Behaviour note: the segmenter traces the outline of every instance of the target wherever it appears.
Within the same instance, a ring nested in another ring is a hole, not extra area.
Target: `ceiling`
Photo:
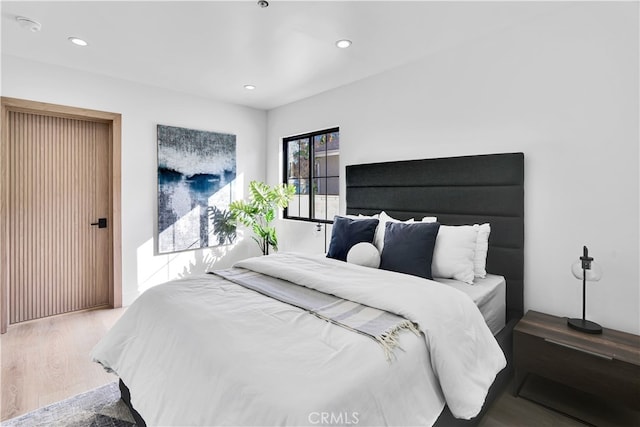
[[[241,1],[69,1],[2,1],[2,54],[63,66],[261,109],[270,109],[326,91],[411,62],[549,13],[568,4],[551,2],[367,1],[289,1],[269,0],[270,6],[262,9],[254,0]],[[19,25],[15,16],[24,16],[42,23],[41,32],[30,32]],[[67,41],[70,36],[82,37],[90,44],[86,47],[78,47]],[[334,42],[344,38],[354,41],[349,49],[338,49]],[[257,88],[251,92],[243,87],[248,83]]]

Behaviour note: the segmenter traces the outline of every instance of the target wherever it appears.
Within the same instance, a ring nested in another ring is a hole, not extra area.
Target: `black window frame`
[[[312,183],[314,179],[317,179],[314,174],[314,169],[312,166],[315,162],[315,149],[309,148],[309,175],[308,179],[310,183],[309,187],[310,189],[308,196],[309,198],[309,217],[290,216],[288,207],[284,209],[283,216],[284,219],[317,223],[333,224],[333,218],[329,219],[317,219],[312,217],[315,210],[315,194]],[[283,183],[288,185],[288,173],[289,159],[288,155],[289,149],[289,142],[293,141],[297,141],[308,138],[310,147],[313,147],[314,138],[317,136],[334,133],[339,133],[339,127],[335,127],[297,135],[284,138],[282,150],[283,158]],[[339,179],[340,175],[334,176],[330,176],[326,175],[326,171],[329,163],[325,161],[325,176],[319,177],[324,179],[333,178]]]

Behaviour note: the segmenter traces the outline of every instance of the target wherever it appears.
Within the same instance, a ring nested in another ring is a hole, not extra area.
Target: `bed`
[[[441,223],[455,225],[487,222],[491,224],[490,244],[487,259],[487,271],[506,278],[506,326],[495,336],[508,361],[507,368],[500,372],[489,391],[486,403],[478,416],[471,420],[461,420],[454,417],[446,406],[436,424],[441,426],[476,425],[498,395],[506,386],[512,376],[512,332],[517,322],[524,314],[524,153],[503,153],[495,154],[414,160],[346,166],[347,213],[367,215],[384,210],[392,216],[402,219],[436,216]]]
[[[363,267],[321,257],[298,254],[277,254],[241,262],[236,267],[287,282],[298,280],[306,287],[349,300],[362,298],[361,303],[403,315],[417,328],[447,318],[447,327],[462,331],[445,334],[437,326],[395,336],[391,351],[363,334],[337,325],[297,307],[238,284],[235,278],[210,275],[175,281],[148,291],[126,311],[127,322],[119,322],[94,349],[92,358],[119,375],[123,399],[131,406],[138,424],[241,425],[272,424],[311,425],[465,425],[475,424],[510,377],[511,331],[523,312],[524,172],[523,153],[511,153],[346,166],[347,215],[371,215],[383,211],[399,219],[436,217],[439,223],[452,225],[491,223],[491,235],[487,258],[488,284],[472,288],[472,294],[463,295],[454,283],[436,283],[425,288],[424,279]],[[403,292],[396,292],[388,286],[402,276]],[[463,354],[474,352],[483,356],[469,365]],[[177,353],[168,351],[188,347],[196,349]],[[506,306],[494,306],[505,294]],[[452,303],[436,303],[436,295]],[[335,271],[348,286],[335,279]],[[460,361],[452,354],[461,352]]]

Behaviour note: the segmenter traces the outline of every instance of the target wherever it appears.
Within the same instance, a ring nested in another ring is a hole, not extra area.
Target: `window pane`
[[[326,176],[330,176],[337,177],[340,175],[340,157],[338,152],[333,152],[333,154],[328,155],[326,158]]]
[[[298,176],[298,156],[297,154],[299,150],[299,141],[289,141],[287,145],[288,145],[287,161],[288,166],[287,169],[287,178],[293,178]]]
[[[325,205],[324,196],[315,196],[314,205],[314,214],[313,219],[320,220],[325,220],[326,218],[326,212]]]
[[[290,216],[294,216],[302,218],[309,218],[309,206],[310,200],[309,193],[310,187],[309,189],[310,180],[306,179],[296,179],[292,180],[289,180],[289,183],[295,186],[297,195],[295,196],[296,202],[296,210],[295,214],[290,212],[288,213]]]
[[[326,179],[324,178],[315,178],[317,179],[313,179],[313,191],[315,195],[319,195],[326,194]]]
[[[339,214],[339,178],[335,177],[336,178],[326,178],[325,181],[326,195],[323,197],[326,197],[326,219],[332,220],[334,216]]]
[[[299,212],[298,217],[303,218],[309,218],[309,209],[310,199],[308,195],[300,195],[299,198]]]
[[[313,180],[314,200],[313,218],[322,220],[327,219],[326,214],[326,178],[317,178]]]
[[[314,219],[328,220],[332,220],[334,216],[339,213],[339,178],[317,178],[313,180],[314,184]]]
[[[295,217],[308,218],[309,216],[309,180],[305,179],[294,178],[287,181],[289,185],[293,185],[296,189],[296,194],[293,199],[289,204],[287,210],[287,216]]]
[[[329,177],[331,178],[326,178],[325,187],[326,185],[326,194],[332,196],[338,196],[339,194],[339,178],[337,177]]]
[[[327,149],[327,151],[338,151],[340,147],[339,138],[339,132],[335,132],[328,134]]]
[[[313,138],[314,148],[314,154],[319,155],[317,154],[323,155],[326,150],[326,146],[327,134],[323,134],[321,135],[317,135]]]
[[[297,179],[295,182],[296,190],[297,194],[304,195],[310,194],[309,193],[309,189],[310,191],[309,184],[310,180],[306,179]]]
[[[288,185],[293,185],[296,189],[296,194],[290,202],[287,208],[287,216],[300,217],[300,201],[301,197],[299,194],[299,178],[288,179]],[[306,196],[301,196],[304,197]]]
[[[300,215],[300,197],[299,195],[295,195],[291,201],[289,203],[287,209],[287,216],[295,217],[299,217]]]
[[[313,170],[315,178],[316,177],[323,177],[327,176],[327,159],[324,155],[320,155],[317,153],[315,153],[314,166],[314,170]]]
[[[321,177],[327,176],[327,141],[330,134],[322,134],[314,137],[314,176]]]
[[[298,154],[299,160],[298,159],[299,166],[298,178],[309,178],[310,166],[309,139],[304,139],[299,141],[299,147]]]
[[[288,141],[288,157],[287,178],[309,178],[309,141],[307,138],[302,140]]]

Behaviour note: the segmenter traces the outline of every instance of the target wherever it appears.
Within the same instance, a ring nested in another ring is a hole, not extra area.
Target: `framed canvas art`
[[[158,253],[167,253],[201,248],[231,243],[235,240],[235,227],[230,219],[228,207],[232,199],[232,184],[236,177],[236,135],[169,126],[157,125],[158,177]]]

